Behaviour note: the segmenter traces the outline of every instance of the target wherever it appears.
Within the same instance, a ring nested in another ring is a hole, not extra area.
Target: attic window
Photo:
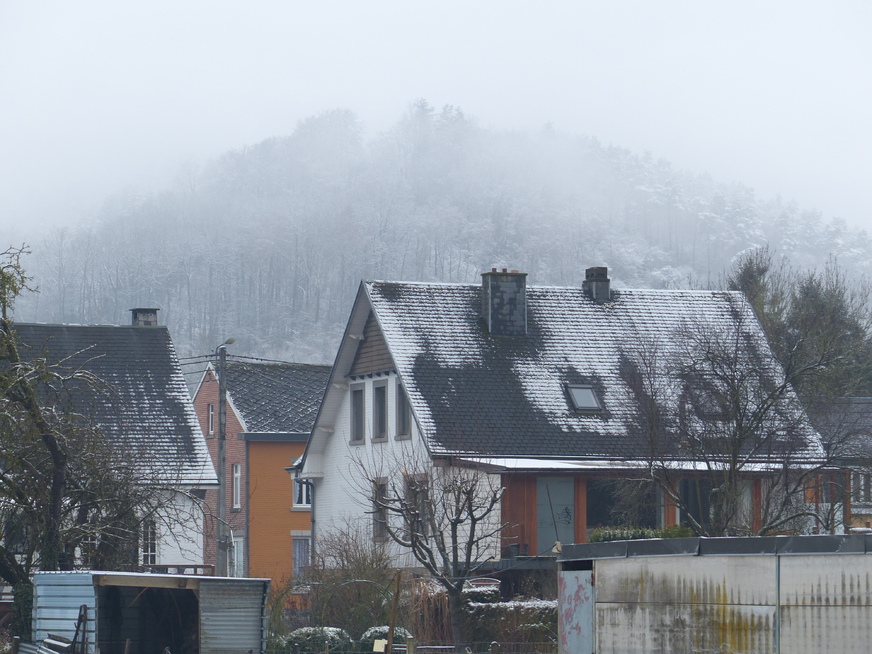
[[[597,412],[603,410],[598,396],[594,388],[590,385],[568,385],[567,388],[574,409],[578,411],[589,412]]]

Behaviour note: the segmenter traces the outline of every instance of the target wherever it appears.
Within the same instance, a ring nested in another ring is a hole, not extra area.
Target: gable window
[[[597,412],[603,410],[597,392],[591,385],[581,384],[572,384],[567,386],[567,389],[574,409],[581,412]]]
[[[373,540],[386,540],[388,536],[387,525],[387,510],[383,503],[387,497],[387,483],[379,481],[374,484],[373,515]]]
[[[241,509],[241,464],[232,464],[232,509]]]
[[[140,553],[140,557],[141,565],[146,566],[156,565],[157,561],[157,527],[154,519],[150,518],[142,522],[140,528],[141,532]]]
[[[214,404],[207,404],[207,435],[211,436],[214,435]]]
[[[295,488],[294,507],[303,507],[307,508],[311,507],[312,501],[312,485],[307,482],[294,479]]]
[[[410,437],[411,433],[411,414],[409,402],[402,384],[398,382],[396,386],[396,438]]]
[[[365,427],[365,404],[364,387],[362,386],[352,388],[351,393],[350,420],[350,441],[353,443],[361,443],[364,441]]]
[[[387,421],[387,387],[384,381],[373,386],[373,413],[372,440],[386,440],[388,428]]]

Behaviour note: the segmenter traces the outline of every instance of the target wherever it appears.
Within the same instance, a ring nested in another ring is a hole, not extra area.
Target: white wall
[[[169,496],[156,514],[156,523],[158,532],[157,565],[203,565],[203,541],[204,521],[202,507],[198,501],[184,493],[177,492]]]
[[[318,538],[334,529],[343,529],[352,526],[371,539],[373,522],[371,498],[372,491],[361,473],[361,465],[365,466],[371,476],[395,479],[402,469],[426,471],[432,469],[431,460],[413,419],[410,437],[397,437],[397,376],[392,373],[354,381],[344,390],[342,402],[337,414],[333,433],[328,436],[323,453],[311,462],[323,476],[313,480],[315,487],[314,504],[316,549]],[[387,381],[388,436],[386,440],[373,442],[372,436],[374,385]],[[365,392],[365,437],[361,444],[350,444],[350,415],[351,391],[362,384]],[[390,542],[396,566],[420,567],[409,551]],[[499,539],[494,537],[492,547],[486,556],[495,559],[499,553]],[[500,482],[498,474],[487,477],[497,488]],[[498,507],[492,516],[494,525],[498,524],[500,512]]]

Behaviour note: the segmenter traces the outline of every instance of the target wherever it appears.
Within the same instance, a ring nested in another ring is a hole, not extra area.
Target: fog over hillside
[[[159,192],[113,196],[82,226],[57,228],[47,237],[30,243],[34,253],[24,261],[40,292],[24,298],[16,309],[17,320],[83,323],[124,323],[134,306],[158,306],[182,355],[208,353],[230,336],[236,352],[297,361],[331,362],[360,279],[391,279],[474,283],[494,265],[528,271],[530,284],[580,284],[586,266],[607,265],[615,287],[718,287],[738,252],[764,245],[797,268],[821,268],[832,258],[856,281],[872,267],[872,248],[866,233],[774,197],[758,197],[749,187],[675,169],[670,163],[547,126],[534,132],[489,128],[454,106],[434,107],[422,99],[411,104],[398,122],[375,137],[366,138],[362,122],[349,110],[326,111],[301,121],[290,136],[273,138],[229,152],[201,167],[190,166]]]

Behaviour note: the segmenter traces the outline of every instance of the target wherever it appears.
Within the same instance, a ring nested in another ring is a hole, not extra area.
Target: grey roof
[[[290,363],[263,363],[227,361],[227,377],[228,391],[236,410],[241,414],[248,432],[310,433],[330,375],[331,366]]]
[[[13,327],[20,338],[22,359],[44,358],[63,374],[78,371],[89,372],[100,381],[96,386],[80,383],[73,385],[70,402],[74,410],[92,422],[106,438],[112,440],[126,454],[142,462],[143,468],[158,472],[183,486],[215,485],[217,480],[167,327],[115,326],[93,326],[15,323]]]
[[[806,403],[812,407],[811,411],[813,422],[834,455],[855,458],[872,459],[872,397],[848,397],[835,399],[829,398],[816,402],[810,398]]]
[[[645,460],[648,443],[640,434],[630,388],[621,367],[628,354],[651,342],[669,353],[681,349],[682,329],[700,325],[713,330],[740,327],[745,349],[776,378],[783,375],[748,304],[740,293],[701,291],[613,290],[611,302],[596,303],[579,288],[527,286],[528,333],[519,337],[493,337],[486,332],[480,319],[481,293],[479,285],[369,282],[363,285],[410,400],[416,418],[434,454],[601,460]],[[568,400],[566,384],[591,384],[601,396],[604,411],[595,415],[576,412]],[[811,457],[821,454],[818,436],[803,418],[799,427],[805,444],[803,453]]]

